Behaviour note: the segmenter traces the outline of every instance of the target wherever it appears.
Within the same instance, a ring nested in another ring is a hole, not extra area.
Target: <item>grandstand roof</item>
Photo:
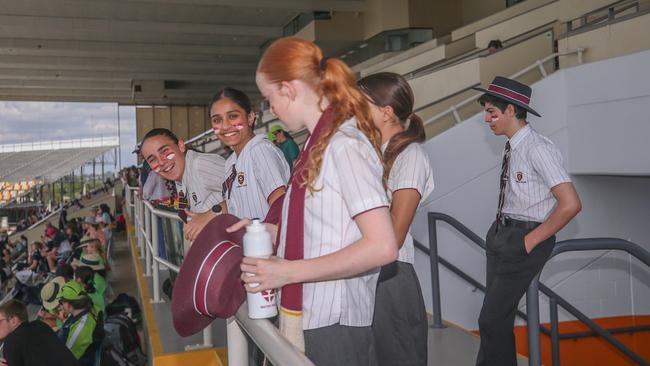
[[[45,183],[55,180],[70,173],[71,171],[92,160],[117,146],[117,139],[107,139],[97,140],[88,139],[84,140],[71,140],[45,144],[36,144],[31,148],[24,145],[19,145],[12,151],[0,148],[0,181],[18,182],[32,180],[39,180]]]

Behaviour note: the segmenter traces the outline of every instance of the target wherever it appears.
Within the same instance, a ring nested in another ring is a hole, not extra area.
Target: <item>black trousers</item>
[[[520,299],[526,291],[531,281],[541,270],[549,257],[555,243],[555,235],[536,246],[531,252],[527,254],[524,243],[524,237],[533,229],[525,229],[511,226],[497,226],[495,221],[489,230],[486,239],[487,253],[486,280],[486,292],[479,318],[480,345],[476,366],[516,366],[517,362],[516,358],[515,339],[513,330],[516,310]]]

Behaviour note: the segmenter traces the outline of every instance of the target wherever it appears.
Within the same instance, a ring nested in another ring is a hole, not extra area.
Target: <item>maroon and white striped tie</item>
[[[502,211],[505,199],[505,192],[507,184],[509,177],[509,162],[511,151],[511,146],[508,140],[505,145],[500,178],[500,190],[498,204],[498,209],[496,217],[497,224],[502,223],[503,215]]]

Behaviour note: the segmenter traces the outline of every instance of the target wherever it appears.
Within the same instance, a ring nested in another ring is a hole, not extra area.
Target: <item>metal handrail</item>
[[[570,55],[574,54],[578,54],[578,64],[582,64],[582,55],[587,49],[580,47],[575,49],[553,53],[541,59],[521,70],[509,76],[512,79],[516,79],[534,69],[538,69],[544,79],[549,75],[543,65],[547,62],[557,57]],[[462,120],[458,112],[459,109],[477,100],[483,93],[478,93],[470,97],[425,120],[423,125],[427,125],[432,123],[451,113],[454,117],[456,123],[460,123]],[[441,102],[443,100],[438,100],[426,104],[418,108],[414,111],[415,113],[419,112],[436,104]],[[456,94],[471,90],[475,85],[463,89],[455,93]]]
[[[634,352],[613,336],[610,331],[603,328],[573,306],[549,288],[539,282],[539,274],[532,282],[527,291],[527,307],[539,308],[538,290],[554,300],[549,302],[552,324],[552,331],[551,344],[553,365],[559,365],[559,342],[560,336],[557,326],[557,316],[558,304],[590,328],[599,336],[605,339],[628,357],[641,365],[649,366],[650,363]],[[562,253],[569,252],[597,250],[619,250],[624,251],[638,259],[650,268],[650,253],[637,244],[619,238],[592,238],[590,239],[573,239],[557,242],[549,258],[549,259]],[[540,341],[538,332],[533,334],[529,333],[529,348],[532,341],[539,348]],[[541,366],[541,355],[536,354],[534,359],[530,355],[531,365]],[[529,320],[539,323],[539,311],[530,314]]]
[[[232,366],[248,366],[248,341],[243,332],[247,333],[272,363],[278,365],[313,366],[312,362],[300,351],[288,341],[268,319],[253,320],[248,317],[247,307],[244,303],[233,318],[227,319],[228,364]],[[156,209],[148,202],[135,195],[138,187],[127,187],[126,194],[126,200],[130,216],[132,217],[136,226],[137,242],[141,252],[141,258],[145,257],[146,276],[152,276],[153,284],[153,296],[152,303],[164,302],[160,295],[159,263],[177,273],[181,268],[158,256],[158,246],[160,242],[158,237],[157,220],[164,218],[183,222],[177,215],[167,211]],[[212,347],[211,328],[209,325],[203,332],[204,341],[202,345],[188,346],[186,350],[201,348]]]
[[[561,306],[591,329],[633,360],[641,365],[650,364],[611,335],[611,331],[598,325],[560,296],[538,280],[539,273],[532,282],[527,291],[526,308],[528,327],[529,366],[541,366],[540,339],[538,329],[552,337],[552,355],[554,361],[553,365],[559,365],[559,337],[557,306]],[[478,282],[437,255],[437,221],[444,221],[482,249],[486,249],[485,241],[470,229],[451,216],[443,213],[435,212],[428,212],[429,248],[424,247],[421,243],[416,242],[415,247],[429,255],[431,264],[431,284],[433,307],[433,327],[442,327],[442,322],[438,268],[438,261],[456,273],[461,272],[460,277],[474,285]],[[638,245],[621,239],[611,238],[592,238],[588,239],[573,239],[557,242],[550,257],[566,252],[573,251],[598,250],[623,250],[634,256],[650,267],[650,253]],[[539,324],[539,303],[538,290],[550,298],[549,305],[551,309],[551,330],[549,331]],[[647,327],[635,327],[634,331],[643,330]],[[484,291],[484,286],[478,287]]]

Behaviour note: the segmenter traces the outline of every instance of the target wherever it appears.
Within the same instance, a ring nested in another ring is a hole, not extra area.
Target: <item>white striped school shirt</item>
[[[511,154],[509,164],[509,175],[505,193],[503,212],[505,216],[519,220],[541,222],[545,221],[555,206],[556,200],[551,192],[551,188],[559,184],[572,181],[564,168],[560,151],[549,139],[535,131],[528,123],[510,138]]]
[[[411,143],[396,158],[389,174],[387,185],[392,201],[392,194],[396,191],[403,189],[414,189],[418,191],[421,196],[418,206],[430,195],[434,188],[434,183],[431,165],[427,155],[419,143]],[[403,245],[399,252],[398,261],[414,264],[414,250],[413,237],[407,232]]]
[[[239,154],[233,153],[226,161],[226,178],[230,175],[234,166],[237,173],[231,189],[230,198],[226,193],[226,201],[229,213],[241,218],[255,218],[264,219],[269,209],[268,198],[275,190],[288,184],[290,170],[282,151],[262,135],[257,135],[247,143]]]
[[[225,160],[220,156],[216,154],[211,154],[201,153],[191,150],[187,150],[185,160],[185,167],[182,182],[175,182],[177,191],[183,191],[188,201],[189,207],[193,212],[202,213],[209,211],[214,205],[219,204],[222,200],[222,185],[224,178],[224,168]]]
[[[304,220],[304,259],[314,258],[338,251],[360,239],[362,235],[353,218],[357,215],[375,208],[388,206],[388,200],[382,184],[383,169],[380,158],[365,135],[356,126],[356,119],[350,119],[344,123],[334,135],[324,153],[320,174],[315,183],[315,187],[321,190],[311,194],[308,189],[305,197]],[[345,279],[307,283],[303,284],[303,329],[315,329],[339,323],[348,326],[370,326],[373,318],[376,286],[379,268]],[[288,222],[287,223],[289,199],[285,199],[282,214],[282,225],[278,255],[284,257]]]

